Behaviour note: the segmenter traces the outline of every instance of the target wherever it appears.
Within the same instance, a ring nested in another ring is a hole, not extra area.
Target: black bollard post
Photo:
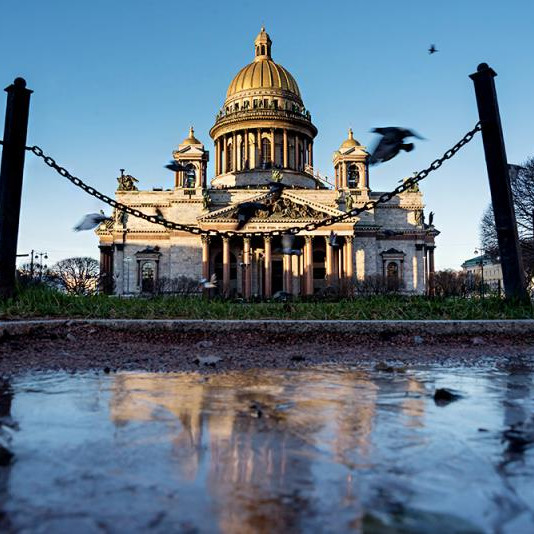
[[[17,247],[25,151],[29,111],[30,96],[33,91],[27,89],[25,80],[17,77],[12,84],[4,90],[8,92],[0,172],[0,298],[10,298],[14,292]]]
[[[507,299],[529,300],[525,280],[510,183],[508,166],[502,129],[495,86],[494,78],[497,74],[485,62],[477,67],[477,72],[470,75],[474,85],[481,127],[482,137],[488,174],[502,269],[505,295]]]

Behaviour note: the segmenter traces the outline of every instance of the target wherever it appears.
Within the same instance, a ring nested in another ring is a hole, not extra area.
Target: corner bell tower
[[[348,138],[343,142],[338,150],[333,154],[333,161],[335,172],[335,189],[364,190],[369,190],[368,169],[368,161],[369,155],[363,146],[354,138],[352,129],[348,130]]]
[[[209,160],[209,152],[205,150],[204,146],[194,135],[194,130],[191,125],[188,137],[183,141],[173,153],[173,159],[182,165],[186,169],[175,172],[175,189],[205,189],[207,186],[207,163]]]

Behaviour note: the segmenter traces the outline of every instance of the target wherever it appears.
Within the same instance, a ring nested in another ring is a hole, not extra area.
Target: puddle
[[[0,468],[0,526],[3,531],[42,532],[224,532],[231,533],[284,532],[525,532],[534,530],[534,447],[527,438],[534,435],[534,386],[531,372],[509,372],[492,368],[422,368],[399,373],[321,367],[294,371],[260,370],[219,374],[179,373],[174,374],[120,373],[110,375],[53,373],[26,375],[3,385],[0,408],[4,423],[12,417],[20,429],[3,431],[15,456],[11,466]],[[440,386],[461,392],[463,398],[441,407],[434,402],[433,393]]]

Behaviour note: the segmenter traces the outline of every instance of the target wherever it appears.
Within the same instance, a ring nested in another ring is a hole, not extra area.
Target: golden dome
[[[202,144],[194,135],[194,129],[191,125],[188,137],[180,144],[184,145],[187,145]]]
[[[300,102],[301,96],[297,83],[292,75],[283,67],[274,62],[271,57],[271,39],[263,27],[255,40],[255,57],[253,62],[247,65],[240,70],[231,82],[227,91],[227,99],[242,91],[258,89],[278,90],[287,91],[294,94]]]
[[[342,143],[340,148],[349,148],[354,147],[361,146],[359,142],[353,138],[353,132],[351,128],[349,128],[348,134],[348,138]]]

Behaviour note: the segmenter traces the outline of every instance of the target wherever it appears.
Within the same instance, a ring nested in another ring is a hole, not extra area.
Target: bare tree
[[[93,294],[97,291],[99,278],[99,262],[93,258],[87,257],[75,257],[62,260],[56,263],[50,270],[50,281],[68,293],[79,295]]]
[[[517,171],[509,173],[518,232],[525,271],[529,281],[534,277],[534,156],[525,162]],[[483,214],[480,225],[480,240],[482,248],[491,256],[498,256],[498,242],[493,211],[491,203]]]

